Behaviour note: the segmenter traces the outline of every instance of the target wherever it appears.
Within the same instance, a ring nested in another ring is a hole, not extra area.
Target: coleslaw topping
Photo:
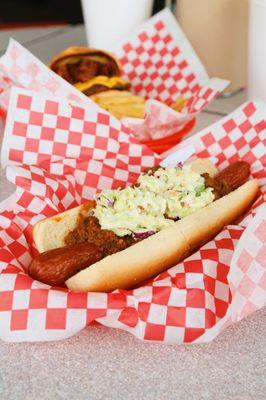
[[[92,214],[98,219],[102,229],[107,229],[112,231],[119,236],[132,235],[136,237],[143,235],[149,235],[157,232],[174,224],[176,220],[183,218],[199,209],[204,207],[214,200],[213,189],[205,186],[204,178],[199,174],[190,169],[190,165],[185,165],[181,168],[159,168],[154,172],[150,172],[140,175],[135,186],[129,186],[123,189],[105,190],[96,196],[96,206]]]

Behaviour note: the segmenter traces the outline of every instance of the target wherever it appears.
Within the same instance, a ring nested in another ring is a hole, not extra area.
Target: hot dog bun
[[[49,218],[44,219],[40,221],[34,226],[33,231],[33,239],[37,249],[40,253],[57,248],[65,246],[64,237],[71,231],[75,228],[80,214],[84,211],[88,211],[94,207],[95,203],[94,201],[89,201],[84,204],[71,209],[61,213]]]
[[[195,249],[211,239],[225,226],[231,223],[245,211],[254,199],[258,189],[258,184],[256,179],[248,182],[229,194],[210,204],[204,208],[176,222],[175,226],[164,230],[122,251],[109,256],[81,271],[66,281],[68,288],[75,291],[89,291],[108,292],[118,288],[129,288],[135,286],[144,280],[152,277],[172,266],[176,264],[183,259]]]
[[[52,217],[44,219],[35,224],[33,231],[33,238],[38,251],[41,253],[45,251],[65,246],[64,239],[68,233],[74,229],[77,223],[80,213],[85,213],[95,206],[94,201],[89,201],[82,205],[66,211]],[[207,173],[211,176],[215,176],[218,172],[217,168],[211,163],[209,159],[199,158],[189,163],[194,171],[200,174]]]

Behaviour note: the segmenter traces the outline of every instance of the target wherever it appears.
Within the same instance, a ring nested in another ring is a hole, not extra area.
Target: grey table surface
[[[74,398],[78,400],[93,399],[176,399],[253,400],[264,399],[266,394],[266,339],[265,332],[266,310],[262,309],[227,329],[211,343],[203,345],[192,345],[170,346],[142,342],[125,332],[101,327],[89,327],[73,337],[61,342],[33,343],[10,343],[0,342],[0,398],[4,400],[59,399]],[[48,62],[51,57],[65,47],[76,44],[85,45],[86,41],[83,25],[66,26],[5,31],[0,32],[0,53],[4,52],[10,36],[17,39],[44,62]],[[192,134],[215,122],[236,108],[245,101],[245,92],[241,92],[229,98],[217,100],[200,115]],[[0,169],[0,201],[10,195],[15,188],[6,180],[4,171]],[[3,136],[0,132],[0,143]]]

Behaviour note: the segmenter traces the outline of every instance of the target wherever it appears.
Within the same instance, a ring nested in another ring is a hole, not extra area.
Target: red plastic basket
[[[1,107],[0,110],[0,120],[2,120],[2,123],[5,124],[7,114],[6,110],[2,109]]]
[[[194,117],[192,120],[185,125],[183,129],[174,134],[162,139],[145,141],[141,142],[151,148],[152,150],[158,154],[160,154],[168,150],[172,147],[179,143],[185,135],[189,133],[193,128],[195,125],[196,120]]]

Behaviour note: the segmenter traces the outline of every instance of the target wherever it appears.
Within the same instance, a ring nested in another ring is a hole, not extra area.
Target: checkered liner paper
[[[118,57],[122,65],[124,77],[130,81],[132,91],[143,96],[148,99],[154,99],[146,101],[146,112],[145,119],[125,118],[122,122],[141,140],[158,139],[178,132],[218,95],[228,85],[228,81],[215,78],[209,79],[204,68],[172,14],[166,9],[150,19],[144,24],[129,38],[115,49],[115,53]],[[0,59],[0,108],[7,110],[11,86],[16,86],[32,90],[44,95],[52,95],[69,99],[98,108],[92,101],[51,71],[28,51],[15,41],[11,39],[7,51]],[[177,112],[164,104],[171,104],[178,100],[181,96],[189,101],[181,112]]]
[[[92,197],[94,193],[104,188],[113,188],[134,182],[141,171],[159,162],[158,156],[125,131],[120,122],[113,117],[73,102],[40,96],[23,89],[12,89],[2,152],[2,164],[7,167],[7,178],[17,186],[15,193],[0,205],[0,267],[0,337],[7,341],[36,341],[57,340],[69,337],[89,325],[96,322],[105,326],[126,330],[140,339],[165,343],[203,342],[212,340],[225,327],[264,305],[266,284],[265,263],[265,241],[266,226],[263,194],[265,190],[265,146],[266,120],[265,105],[255,102],[247,103],[224,119],[181,144],[179,148],[192,144],[200,157],[214,157],[221,169],[240,157],[252,165],[252,175],[260,180],[261,192],[248,214],[236,225],[227,226],[218,236],[184,261],[158,276],[142,287],[131,291],[117,290],[111,293],[75,293],[62,288],[53,288],[29,278],[26,271],[31,259],[36,253],[32,239],[32,227],[37,221],[79,204]]]

